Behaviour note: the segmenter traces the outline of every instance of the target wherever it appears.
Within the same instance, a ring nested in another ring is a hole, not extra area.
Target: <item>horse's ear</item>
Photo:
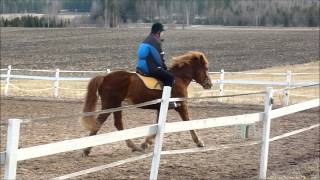
[[[200,54],[200,58],[199,58],[202,65],[206,65],[207,64],[205,58],[203,54]]]

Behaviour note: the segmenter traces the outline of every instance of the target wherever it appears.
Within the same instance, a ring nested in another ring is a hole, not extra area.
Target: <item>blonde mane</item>
[[[196,51],[189,51],[189,52],[183,55],[175,57],[172,58],[173,61],[171,65],[171,68],[178,67],[182,67],[183,65],[187,65],[191,63],[193,59],[199,59],[197,60],[201,59],[201,55],[202,56],[204,61],[207,66],[208,62],[208,61],[206,57],[202,52]]]

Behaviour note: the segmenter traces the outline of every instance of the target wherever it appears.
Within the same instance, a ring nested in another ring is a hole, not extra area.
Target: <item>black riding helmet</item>
[[[164,28],[164,26],[160,23],[154,23],[152,26],[151,31],[152,33],[156,33],[160,31],[160,32],[165,31]]]

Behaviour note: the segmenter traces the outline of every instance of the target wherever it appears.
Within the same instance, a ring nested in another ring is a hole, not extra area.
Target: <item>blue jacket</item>
[[[154,36],[155,35],[150,34],[140,45],[137,52],[138,58],[137,65],[137,69],[147,75],[151,74],[159,68],[166,68],[162,57],[160,54],[162,53],[161,42],[159,39]]]

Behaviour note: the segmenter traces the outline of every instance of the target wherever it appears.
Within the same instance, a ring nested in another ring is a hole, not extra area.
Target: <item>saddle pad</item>
[[[156,79],[152,77],[143,76],[137,73],[136,73],[138,76],[144,83],[147,88],[157,90],[162,90],[162,82],[161,82]]]

